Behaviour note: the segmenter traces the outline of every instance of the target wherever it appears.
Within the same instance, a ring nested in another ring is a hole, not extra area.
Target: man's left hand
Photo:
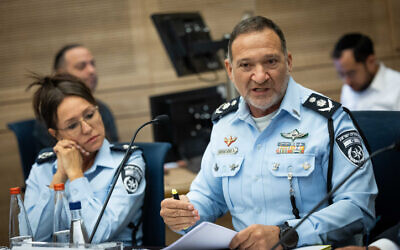
[[[279,240],[279,234],[280,230],[279,227],[275,226],[262,225],[258,224],[254,224],[237,233],[230,243],[229,247],[232,249],[269,249],[273,247]],[[282,246],[278,245],[277,250],[282,249]]]

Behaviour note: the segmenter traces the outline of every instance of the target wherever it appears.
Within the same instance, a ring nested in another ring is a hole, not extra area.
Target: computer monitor
[[[153,126],[153,130],[154,140],[168,142],[172,143],[172,149],[167,156],[166,162],[176,161],[182,159],[190,159],[194,157],[202,156],[209,141],[212,126],[211,117],[212,113],[225,101],[226,95],[225,85],[220,85],[216,86],[186,91],[150,97],[151,114],[153,118],[161,114],[167,114],[170,118],[170,122],[164,125]]]
[[[200,73],[222,69],[223,68],[217,53],[218,49],[227,49],[228,43],[228,38],[223,38],[217,41],[212,41],[209,28],[205,24],[201,16],[198,12],[191,12],[189,13],[179,13],[153,14],[151,17],[167,52],[178,76]]]

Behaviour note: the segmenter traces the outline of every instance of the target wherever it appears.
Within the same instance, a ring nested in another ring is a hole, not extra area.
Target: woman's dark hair
[[[29,85],[27,90],[36,85],[40,87],[35,92],[33,98],[33,107],[36,118],[45,124],[47,128],[57,129],[56,125],[58,120],[57,113],[58,107],[65,97],[70,96],[77,96],[82,98],[94,105],[97,105],[96,101],[91,92],[91,91],[82,81],[75,77],[67,74],[58,74],[50,76],[45,76],[43,77],[33,73],[30,77],[35,81]]]

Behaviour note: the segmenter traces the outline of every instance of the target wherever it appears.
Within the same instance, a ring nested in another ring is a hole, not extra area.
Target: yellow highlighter
[[[174,199],[176,200],[180,200],[179,195],[176,189],[172,189],[171,193],[172,193]]]
[[[172,189],[171,193],[172,193],[174,199],[176,200],[180,200],[179,195],[176,189]],[[185,227],[184,230],[185,230],[189,227]]]

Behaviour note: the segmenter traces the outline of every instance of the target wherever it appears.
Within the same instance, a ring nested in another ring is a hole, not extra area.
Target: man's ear
[[[287,55],[287,61],[288,71],[291,72],[292,70],[292,55],[288,50]]]
[[[377,67],[377,60],[375,55],[373,54],[372,54],[367,57],[365,63],[366,61],[366,65],[369,72],[375,72]]]
[[[233,82],[232,71],[232,66],[228,59],[225,59],[225,68],[229,77],[232,82]]]

